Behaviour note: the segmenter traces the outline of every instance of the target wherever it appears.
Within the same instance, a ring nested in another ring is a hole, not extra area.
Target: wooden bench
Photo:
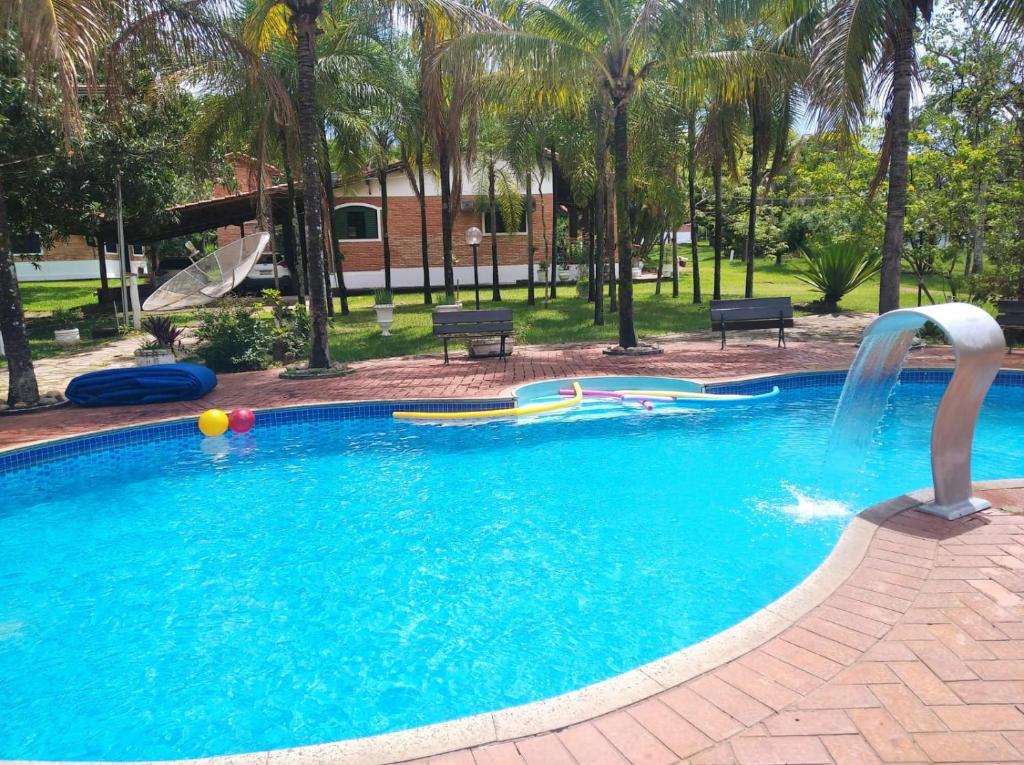
[[[1024,332],[1024,301],[1012,301],[1004,300],[998,302],[998,313],[996,320],[1004,330],[1004,335],[1006,335],[1007,344],[1012,352],[1013,345],[1010,338],[1012,333],[1020,332]],[[1012,330],[1009,333],[1005,330]]]
[[[778,329],[778,347],[786,347],[784,328],[793,327],[793,309],[790,297],[779,298],[764,298],[712,300],[710,312],[712,330],[721,332],[721,349],[725,347],[727,329],[735,330],[754,329]]]
[[[450,339],[490,337],[496,336],[500,337],[500,356],[504,362],[507,358],[506,349],[506,339],[513,335],[512,309],[496,309],[494,310],[479,310],[435,312],[433,316],[433,335],[444,339],[444,363],[449,365],[449,353],[448,344]]]

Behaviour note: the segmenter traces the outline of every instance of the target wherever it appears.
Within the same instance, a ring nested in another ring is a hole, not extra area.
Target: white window
[[[510,233],[507,228],[500,208],[496,210],[496,230],[497,234],[523,234],[527,233],[527,219],[525,213],[525,207],[520,216],[517,228]],[[490,216],[489,211],[485,210],[482,214],[482,229],[485,234],[490,234]]]
[[[370,205],[354,203],[347,203],[337,207],[334,212],[333,218],[334,236],[341,241],[380,241],[380,208]]]
[[[127,248],[130,256],[141,257],[144,255],[144,250],[142,245],[134,244],[128,244]],[[118,253],[117,248],[117,242],[108,242],[110,241],[104,243],[104,251],[107,256],[117,257]]]

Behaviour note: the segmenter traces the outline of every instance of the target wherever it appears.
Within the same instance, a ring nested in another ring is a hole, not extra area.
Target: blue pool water
[[[827,556],[854,509],[929,483],[928,427],[943,386],[905,383],[897,390],[863,474],[835,489],[822,462],[839,385],[786,390],[766,404],[649,415],[620,408],[601,415],[455,426],[398,422],[381,417],[259,426],[251,435],[206,443],[197,435],[133,444],[0,474],[0,759],[158,759],[212,755],[309,744],[392,731],[546,698],[614,675],[708,637],[740,620],[793,587]],[[975,478],[1024,476],[1024,387],[999,387],[987,399],[976,439]]]

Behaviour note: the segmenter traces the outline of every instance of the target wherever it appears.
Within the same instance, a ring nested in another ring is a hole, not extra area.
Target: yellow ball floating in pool
[[[219,409],[209,409],[202,414],[198,420],[198,426],[200,431],[207,437],[214,437],[223,435],[227,430],[229,426],[229,418],[226,412]]]

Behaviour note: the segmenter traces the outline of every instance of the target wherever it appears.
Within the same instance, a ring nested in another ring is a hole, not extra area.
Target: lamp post
[[[478,247],[482,240],[482,230],[476,226],[468,228],[465,234],[466,242],[472,247],[475,296],[476,309],[480,310],[480,291],[478,267]]]

